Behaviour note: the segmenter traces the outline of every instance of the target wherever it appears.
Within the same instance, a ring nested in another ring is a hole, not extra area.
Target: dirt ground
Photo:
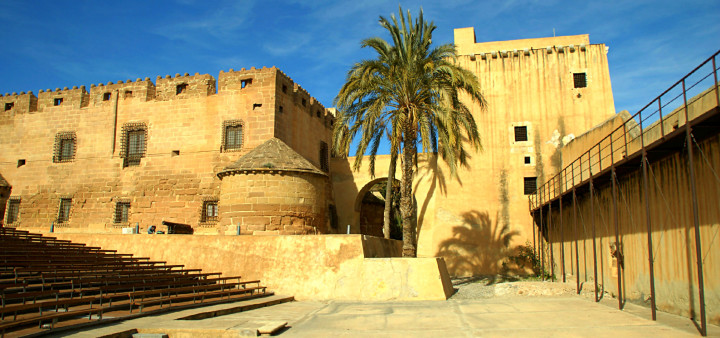
[[[560,282],[542,281],[537,278],[524,278],[510,277],[498,275],[493,275],[489,276],[485,276],[458,278],[452,280],[456,292],[450,299],[480,299],[510,297],[529,297],[552,296],[577,296],[576,283],[568,281],[564,283]],[[593,298],[593,284],[581,284],[581,296],[589,298]]]

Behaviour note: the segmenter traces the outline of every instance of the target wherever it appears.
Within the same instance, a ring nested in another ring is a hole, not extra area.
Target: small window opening
[[[178,156],[180,155],[180,151],[178,150],[173,150],[171,154],[172,157]]]
[[[20,199],[10,199],[8,202],[8,208],[6,222],[8,224],[12,224],[17,222],[19,218]]]
[[[523,141],[528,141],[528,137],[527,126],[518,126],[514,127],[514,137],[516,142]]]
[[[63,98],[55,98],[53,102],[54,102],[54,106],[60,106],[63,102]]]
[[[201,222],[214,222],[218,220],[218,201],[203,201],[203,207],[201,219]]]
[[[320,143],[319,160],[321,168],[323,171],[327,172],[329,171],[328,152],[328,145],[326,142],[322,141]]]
[[[109,92],[107,92],[103,94],[103,101],[109,101],[111,98],[111,93]]]
[[[279,106],[278,111],[279,113],[283,113],[283,106]]]
[[[72,199],[68,198],[61,198],[60,203],[57,220],[58,223],[65,223],[69,221],[70,210],[72,201]]]
[[[306,103],[307,105],[306,99],[303,98],[302,101],[302,105],[305,106],[306,106]]]
[[[176,86],[176,95],[179,95],[185,92],[186,92],[187,88],[187,84],[185,83],[184,83]]]
[[[241,80],[241,88],[245,88],[251,84],[252,84],[252,79],[243,79],[245,80]]]
[[[132,98],[133,96],[133,92],[131,91],[125,91],[124,93],[124,97],[125,99]]]
[[[282,92],[286,94],[287,92],[287,85],[284,85],[283,83],[282,88]]]
[[[318,111],[316,113],[316,117],[320,118],[322,114],[320,113],[322,112]]]
[[[25,165],[26,164],[26,160],[24,159],[19,159],[17,162],[17,167],[20,167]]]
[[[239,150],[242,149],[243,141],[243,137],[242,124],[238,121],[225,121],[224,126],[223,134],[224,134],[222,150],[225,151]]]
[[[5,104],[4,109],[5,111],[9,111],[9,110],[13,109],[14,105],[14,102],[8,102],[6,103]]]
[[[127,223],[129,218],[129,213],[130,203],[128,202],[117,202],[116,205],[114,217],[114,223]]]
[[[260,103],[254,103],[253,105],[253,109],[254,111],[257,107],[258,108],[262,107],[262,104]]]
[[[525,156],[524,159],[524,163],[527,164],[531,164],[531,157],[527,156]]]
[[[573,73],[574,88],[583,88],[587,87],[587,82],[586,73]]]
[[[535,177],[524,177],[524,195],[529,195],[534,194],[537,189],[537,178]]]

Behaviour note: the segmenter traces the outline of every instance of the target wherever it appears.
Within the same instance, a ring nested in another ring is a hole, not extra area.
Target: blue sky
[[[331,106],[349,68],[355,62],[372,55],[359,47],[361,39],[373,36],[388,37],[377,22],[379,17],[397,13],[398,2],[374,0],[334,1],[189,1],[23,1],[3,0],[0,4],[0,39],[3,43],[0,54],[0,93],[31,91],[37,94],[40,89],[93,84],[179,73],[207,73],[216,77],[220,70],[268,66],[278,66],[327,107]],[[446,0],[442,1],[404,1],[399,4],[415,13],[422,6],[426,17],[438,26],[433,39],[435,43],[453,43],[453,28],[474,26],[478,42],[553,36],[553,27],[558,35],[590,34],[591,43],[604,43],[610,47],[609,58],[611,80],[617,110],[636,111],[720,48],[720,0],[653,1],[515,1]]]

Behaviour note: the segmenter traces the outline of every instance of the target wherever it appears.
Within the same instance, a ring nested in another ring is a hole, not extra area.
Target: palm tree
[[[390,20],[380,16],[380,24],[390,33],[391,43],[377,37],[362,40],[362,47],[369,47],[378,54],[375,59],[364,60],[355,64],[348,73],[345,83],[334,101],[340,111],[334,131],[333,149],[337,153],[348,153],[351,138],[360,136],[353,168],[358,170],[366,153],[370,154],[370,171],[374,172],[375,157],[381,139],[387,132],[393,144],[402,149],[401,168],[402,172],[400,205],[403,228],[403,257],[416,257],[416,243],[414,217],[416,211],[413,199],[412,182],[417,160],[418,145],[425,152],[436,152],[447,164],[452,175],[456,176],[458,165],[467,165],[468,154],[466,145],[477,151],[481,147],[476,125],[472,114],[460,98],[460,92],[466,93],[469,99],[484,107],[485,102],[480,90],[478,81],[473,73],[457,65],[455,48],[451,43],[431,48],[431,38],[436,26],[424,20],[422,9],[414,24],[409,10],[406,17],[400,7],[399,20],[392,14]]]

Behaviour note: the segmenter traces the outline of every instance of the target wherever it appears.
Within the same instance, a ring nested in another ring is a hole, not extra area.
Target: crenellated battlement
[[[79,87],[75,86],[68,90],[68,87],[64,87],[63,89],[57,88],[54,90],[49,89],[45,90],[40,90],[38,95],[37,110],[41,111],[45,111],[49,109],[76,109],[88,106],[90,97],[88,92],[86,90],[85,86]]]
[[[166,75],[165,78],[158,76],[156,80],[156,92],[155,99],[161,101],[170,100],[176,98],[205,97],[215,94],[216,90],[216,83],[215,78],[208,74],[202,74],[197,73],[191,76],[187,73],[183,75],[178,73],[173,77]]]
[[[0,114],[4,113],[11,114],[25,113],[37,111],[38,98],[31,92],[20,92],[20,94],[14,93],[10,94],[0,95]]]
[[[138,100],[143,102],[155,99],[156,87],[154,85],[147,76],[144,80],[139,78],[134,82],[130,80],[123,81],[121,80],[116,83],[110,82],[106,84],[100,83],[96,85],[92,83],[90,93],[92,105],[97,105],[108,104],[116,98],[119,100]]]
[[[88,92],[85,86],[80,86],[41,90],[36,97],[32,92],[25,92],[0,95],[0,113],[23,113],[40,112],[58,109],[75,109],[87,107],[99,107],[110,104],[116,100],[133,102],[164,101],[196,97],[206,97],[219,94],[241,91],[247,89],[273,91],[273,95],[285,95],[301,110],[313,117],[323,119],[326,126],[331,125],[334,118],[321,103],[285,73],[274,66],[269,67],[242,69],[238,70],[220,71],[217,81],[209,74],[181,74],[158,76],[154,84],[149,77],[132,80],[121,80],[114,82],[91,84]]]

